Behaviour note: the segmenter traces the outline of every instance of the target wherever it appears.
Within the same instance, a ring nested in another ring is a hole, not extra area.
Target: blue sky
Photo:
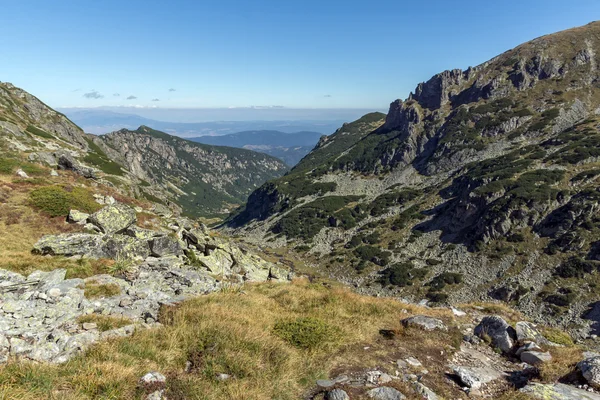
[[[567,3],[555,0],[453,1],[345,1],[329,0],[277,1],[263,0],[247,1],[59,0],[2,1],[0,80],[11,82],[31,92],[53,107],[137,106],[169,108],[279,106],[298,108],[351,108],[384,109],[396,98],[405,98],[417,83],[442,70],[476,65],[523,42],[545,34],[588,23],[600,16],[600,2],[596,0],[573,0]]]

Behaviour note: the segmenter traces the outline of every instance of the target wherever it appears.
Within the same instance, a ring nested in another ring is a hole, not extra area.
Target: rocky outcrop
[[[498,348],[505,353],[509,353],[512,351],[516,338],[516,334],[513,328],[502,318],[498,316],[489,316],[482,319],[482,321],[475,327],[474,334],[485,340],[489,340],[492,345],[493,346]]]

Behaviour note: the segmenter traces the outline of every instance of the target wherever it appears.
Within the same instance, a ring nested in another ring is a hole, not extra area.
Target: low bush
[[[572,257],[560,264],[555,270],[554,275],[558,276],[562,278],[583,278],[587,274],[591,273],[596,268],[596,264],[593,262],[584,260],[578,257]]]
[[[30,204],[36,208],[52,217],[67,216],[71,209],[76,209],[83,212],[92,213],[100,209],[102,206],[95,202],[91,192],[82,187],[56,186],[46,186],[33,190],[30,194]]]
[[[340,334],[339,330],[329,325],[320,319],[312,317],[301,317],[293,320],[280,321],[276,323],[273,329],[274,334],[287,342],[299,348],[311,350],[316,349],[326,344],[334,344],[339,338]]]

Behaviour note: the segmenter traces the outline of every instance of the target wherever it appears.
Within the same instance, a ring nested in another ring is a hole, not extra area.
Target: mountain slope
[[[279,160],[270,156],[247,150],[228,147],[204,145],[170,135],[141,125],[136,131],[122,130],[98,137],[95,142],[114,160],[128,166],[131,173],[140,179],[151,184],[152,188],[144,189],[149,193],[159,187],[168,194],[168,200],[177,203],[187,214],[199,216],[211,216],[228,213],[228,209],[242,203],[250,192],[263,182],[283,174],[287,167]]]
[[[215,145],[243,148],[260,152],[271,155],[280,159],[290,166],[294,166],[311,150],[318,141],[322,135],[317,132],[304,131],[292,133],[270,130],[261,130],[259,131],[246,131],[219,136],[204,136],[188,139],[200,143]]]
[[[241,149],[204,145],[178,138],[143,126],[135,131],[124,130],[100,137],[86,134],[63,115],[53,110],[32,95],[7,83],[0,83],[0,167],[3,173],[15,173],[20,168],[26,173],[37,173],[40,164],[56,169],[71,170],[84,177],[113,187],[128,196],[149,200],[161,206],[166,206],[176,213],[184,212],[189,215],[211,217],[228,214],[229,209],[242,203],[250,192],[264,182],[283,174],[287,168],[280,160],[261,153]]]
[[[446,71],[419,85],[407,100],[393,102],[382,126],[362,134],[362,138],[347,148],[321,156],[318,148],[285,177],[265,184],[251,195],[245,208],[232,217],[228,224],[259,240],[268,239],[273,246],[295,246],[302,250],[309,248],[315,260],[329,257],[324,273],[354,283],[366,292],[397,291],[416,300],[426,297],[434,301],[464,301],[498,299],[511,301],[532,314],[550,316],[557,321],[581,323],[587,305],[597,300],[594,289],[599,251],[600,218],[598,214],[600,143],[600,85],[596,55],[600,50],[600,22],[535,39],[472,69]],[[588,283],[582,291],[579,278]]]

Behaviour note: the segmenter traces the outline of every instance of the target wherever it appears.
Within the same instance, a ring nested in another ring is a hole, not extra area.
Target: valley
[[[441,72],[416,86],[406,99],[392,101],[387,114],[373,111],[327,132],[254,129],[217,136],[179,137],[149,126],[157,121],[110,115],[120,127],[109,133],[91,134],[29,92],[0,81],[0,399],[290,399],[322,400],[485,399],[600,399],[600,192],[598,181],[600,174],[600,21],[537,38],[503,53],[478,66]]]

